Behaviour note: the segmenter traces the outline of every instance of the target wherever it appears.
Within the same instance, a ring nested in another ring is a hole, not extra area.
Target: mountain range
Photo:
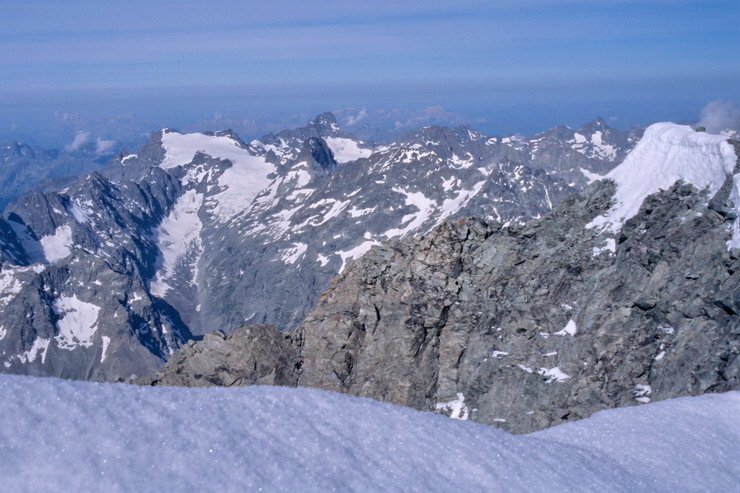
[[[47,149],[18,142],[11,142],[0,146],[0,210],[6,206],[11,200],[27,192],[45,190],[47,186],[51,190],[58,189],[64,178],[77,179],[78,175],[102,168],[112,158],[112,153],[93,144],[84,145],[72,150]]]
[[[0,330],[1,370],[13,373],[107,380],[153,373],[187,340],[214,330],[230,331],[245,323],[271,323],[285,331],[297,327],[333,278],[374,245],[427,232],[446,220],[470,215],[505,224],[519,224],[547,213],[552,206],[617,165],[640,138],[641,130],[617,131],[598,119],[576,130],[562,127],[529,137],[491,137],[466,127],[423,127],[387,144],[364,142],[343,131],[329,112],[301,128],[280,132],[246,143],[231,131],[183,134],[167,128],[156,133],[135,153],[122,153],[100,170],[59,184],[56,190],[25,194],[9,203],[0,220],[1,301]]]

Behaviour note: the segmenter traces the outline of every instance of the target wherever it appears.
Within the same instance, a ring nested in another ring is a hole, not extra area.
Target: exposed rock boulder
[[[218,331],[206,334],[199,342],[192,340],[172,356],[170,364],[154,378],[142,378],[139,383],[162,385],[193,386],[197,387],[263,384],[272,385],[288,385],[295,386],[297,381],[297,370],[295,366],[297,354],[286,335],[279,332],[271,325],[255,325],[242,327],[228,335]]]

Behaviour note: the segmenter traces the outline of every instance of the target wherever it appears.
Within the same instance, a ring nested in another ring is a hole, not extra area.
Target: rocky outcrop
[[[179,351],[172,356],[171,362],[157,377],[156,384],[200,387],[207,386],[226,386],[259,384],[296,386],[297,380],[297,352],[286,335],[279,332],[271,325],[255,325],[242,327],[228,335],[221,332],[208,333],[199,341],[191,340]],[[151,384],[156,380],[151,378],[141,378],[138,383]]]
[[[374,248],[337,278],[299,328],[290,335],[293,350],[276,345],[263,352],[248,337],[233,335],[246,355],[267,366],[286,354],[289,360],[274,373],[296,371],[297,375],[283,381],[359,395],[490,424],[519,434],[587,416],[599,410],[685,395],[740,388],[740,251],[726,248],[735,214],[728,199],[733,177],[712,197],[683,182],[647,198],[636,216],[628,220],[615,239],[585,226],[611,206],[615,184],[598,181],[545,216],[520,227],[504,227],[472,218],[445,223],[425,236],[391,241]],[[212,382],[218,372],[228,372],[220,381],[240,378],[229,369],[242,357],[237,350],[207,356],[203,341],[181,351],[200,351],[199,359],[215,358],[209,369],[200,367],[201,381]],[[175,356],[154,383],[171,383],[167,374],[187,372],[187,357]]]

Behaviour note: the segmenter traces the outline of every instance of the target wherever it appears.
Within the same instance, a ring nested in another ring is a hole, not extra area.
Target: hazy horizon
[[[365,6],[328,0],[307,3],[279,0],[268,5],[254,5],[230,0],[208,5],[192,1],[132,2],[104,4],[87,0],[68,4],[46,0],[30,2],[10,1],[0,6],[0,85],[0,139],[35,140],[57,146],[70,142],[76,131],[89,131],[93,137],[120,141],[161,126],[189,129],[206,122],[238,123],[253,135],[305,122],[323,111],[396,112],[421,123],[431,108],[430,123],[468,124],[487,133],[534,133],[561,123],[576,126],[600,116],[620,129],[661,120],[696,121],[703,107],[713,100],[739,101],[740,69],[735,62],[739,47],[740,5],[731,1],[601,0],[514,1],[402,2],[379,1]]]

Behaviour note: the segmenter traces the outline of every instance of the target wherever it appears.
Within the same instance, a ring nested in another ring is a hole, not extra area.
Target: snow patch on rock
[[[65,258],[71,254],[71,247],[73,246],[72,231],[68,225],[57,226],[54,234],[41,237],[39,241],[45,258],[49,262],[53,262]]]
[[[563,336],[574,336],[577,332],[577,326],[574,320],[570,319],[564,328],[556,332],[552,335]]]
[[[340,137],[325,137],[324,139],[334,156],[334,159],[339,163],[344,163],[356,160],[362,158],[367,158],[372,154],[372,150],[360,147],[363,143],[348,138]]]
[[[56,324],[59,334],[55,337],[56,345],[62,349],[72,350],[79,346],[90,347],[93,343],[92,339],[97,329],[97,323],[100,307],[91,303],[80,301],[76,294],[70,297],[62,296],[53,301],[54,312],[60,317]]]
[[[285,264],[294,264],[298,259],[304,255],[307,250],[308,246],[306,243],[295,243],[292,248],[287,249],[284,253],[281,258]]]
[[[357,259],[369,251],[372,246],[381,244],[377,241],[372,240],[366,241],[355,247],[351,249],[342,251],[335,252],[340,256],[342,260],[342,264],[339,270],[340,273],[344,271],[344,269],[348,264],[348,260]]]
[[[254,155],[229,136],[211,136],[198,133],[183,134],[163,131],[162,140],[165,156],[160,166],[165,169],[190,164],[197,152],[202,152],[214,158],[229,160],[233,164],[223,172],[218,179],[219,192],[208,198],[208,205],[215,218],[221,222],[229,220],[236,214],[248,208],[256,196],[269,185],[268,175],[276,170],[274,166],[266,162],[263,157]]]
[[[467,405],[465,405],[465,398],[463,393],[457,393],[456,399],[446,402],[437,403],[435,407],[435,411],[446,414],[449,413],[449,417],[460,420],[468,420],[469,416],[469,409]]]
[[[50,341],[50,339],[46,338],[37,337],[29,350],[24,353],[18,355],[18,358],[22,364],[32,363],[36,360],[38,356],[41,356],[41,364],[45,363],[45,359]]]

